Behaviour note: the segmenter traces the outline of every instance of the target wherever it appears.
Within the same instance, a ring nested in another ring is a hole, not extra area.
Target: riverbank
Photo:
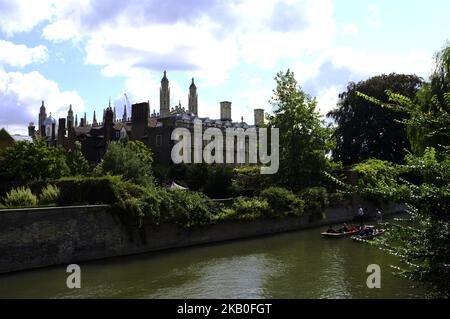
[[[82,206],[26,209],[0,210],[0,273],[4,273],[62,264],[67,264],[99,259],[137,254],[168,249],[267,235],[324,226],[325,225],[352,221],[355,217],[355,210],[350,206],[339,208],[330,208],[325,210],[321,219],[318,214],[306,213],[300,217],[291,217],[280,220],[264,219],[246,222],[221,222],[210,227],[187,230],[171,225],[162,225],[157,228],[145,224],[141,230],[127,228],[117,215],[112,213],[107,205],[98,206]],[[401,205],[389,205],[382,210],[386,216],[402,212],[405,208]],[[369,205],[365,205],[370,213],[375,210]]]

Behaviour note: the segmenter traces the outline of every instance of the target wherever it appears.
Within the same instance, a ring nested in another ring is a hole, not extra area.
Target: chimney
[[[59,118],[58,132],[57,139],[57,144],[61,146],[65,146],[64,145],[66,130],[66,119],[64,118]]]
[[[33,122],[30,122],[28,128],[28,135],[34,139],[35,137],[35,127]]]
[[[231,107],[232,103],[227,101],[222,101],[224,102],[220,102],[220,119],[223,121],[230,121],[232,120],[231,113]]]
[[[263,125],[264,123],[264,109],[255,109],[254,112],[254,124],[257,125],[262,123]]]

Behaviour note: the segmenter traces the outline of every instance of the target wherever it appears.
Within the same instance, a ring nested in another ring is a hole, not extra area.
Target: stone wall
[[[350,221],[355,217],[355,210],[350,207],[327,209],[325,213],[325,219],[321,219],[317,214],[306,214],[301,217],[278,220],[260,220],[249,222],[224,222],[210,227],[192,230],[184,230],[171,225],[162,225],[156,230],[146,224],[140,233],[135,230],[131,232],[107,206],[93,206],[0,210],[0,273],[23,270],[60,264],[67,264],[97,259],[135,254],[173,248],[265,235],[297,230]],[[400,204],[382,208],[385,215],[401,212],[405,209]],[[373,212],[373,207],[368,209]]]

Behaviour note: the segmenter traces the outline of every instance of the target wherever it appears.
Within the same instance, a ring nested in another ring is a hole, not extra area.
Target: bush
[[[152,170],[153,156],[151,150],[143,143],[139,141],[129,141],[125,142],[113,142],[109,144],[106,152],[101,163],[97,165],[93,173],[98,176],[109,175],[118,175],[122,176],[126,179],[142,185],[152,185],[154,181],[153,180]]]
[[[47,205],[54,204],[58,203],[60,192],[59,188],[53,185],[49,184],[43,189],[41,194],[39,198],[39,204],[43,205]]]
[[[247,221],[255,220],[262,217],[270,216],[272,211],[267,200],[263,200],[256,198],[247,199],[240,196],[233,204],[232,209],[225,209],[220,217],[220,219],[236,220]]]
[[[396,183],[396,177],[397,171],[392,163],[376,159],[370,159],[365,161],[358,164],[354,165],[353,169],[358,175],[358,186],[363,187],[380,187],[391,186]]]
[[[204,193],[212,198],[227,198],[233,195],[231,185],[232,187],[233,168],[229,166],[219,164],[217,165],[210,165],[208,171],[208,175],[207,180],[204,186]]]
[[[38,201],[36,196],[31,192],[30,188],[19,187],[19,188],[14,189],[7,193],[6,198],[4,198],[4,205],[9,208],[33,207],[37,206]]]
[[[174,223],[185,228],[191,228],[195,226],[205,226],[213,223],[215,219],[215,215],[223,208],[223,205],[213,201],[202,193],[180,190],[173,190],[159,189],[159,192],[162,197],[160,211],[162,223]]]
[[[305,209],[309,211],[314,213],[323,211],[329,204],[328,194],[326,189],[322,187],[312,187],[314,188],[309,188],[301,192],[300,196],[305,203]]]
[[[267,201],[270,206],[272,213],[274,217],[282,217],[288,215],[300,216],[304,210],[304,202],[300,199],[293,193],[287,189],[276,187],[270,187],[261,192],[261,198]]]
[[[114,177],[109,176],[105,177],[76,177],[66,178],[56,181],[55,183],[60,190],[59,204],[63,206],[80,205],[109,204],[112,204],[118,201],[116,195],[116,191],[115,187],[122,182],[120,177]]]
[[[245,196],[253,196],[257,195],[266,188],[270,187],[271,181],[269,175],[264,175],[260,173],[261,167],[259,166],[245,166],[243,167],[239,167],[234,170],[233,184],[233,188],[236,193]]]

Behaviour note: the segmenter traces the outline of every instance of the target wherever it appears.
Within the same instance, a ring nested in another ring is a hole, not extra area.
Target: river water
[[[398,260],[373,247],[347,239],[333,240],[320,238],[320,228],[271,236],[161,252],[129,257],[123,257],[91,262],[81,263],[81,289],[68,289],[66,285],[67,274],[65,265],[4,275],[0,275],[0,298],[290,298],[422,298],[426,296],[423,289],[413,288],[410,281],[393,276],[389,265],[398,265]],[[381,289],[369,289],[365,283],[368,275],[366,271],[369,264],[378,264],[381,268]]]

